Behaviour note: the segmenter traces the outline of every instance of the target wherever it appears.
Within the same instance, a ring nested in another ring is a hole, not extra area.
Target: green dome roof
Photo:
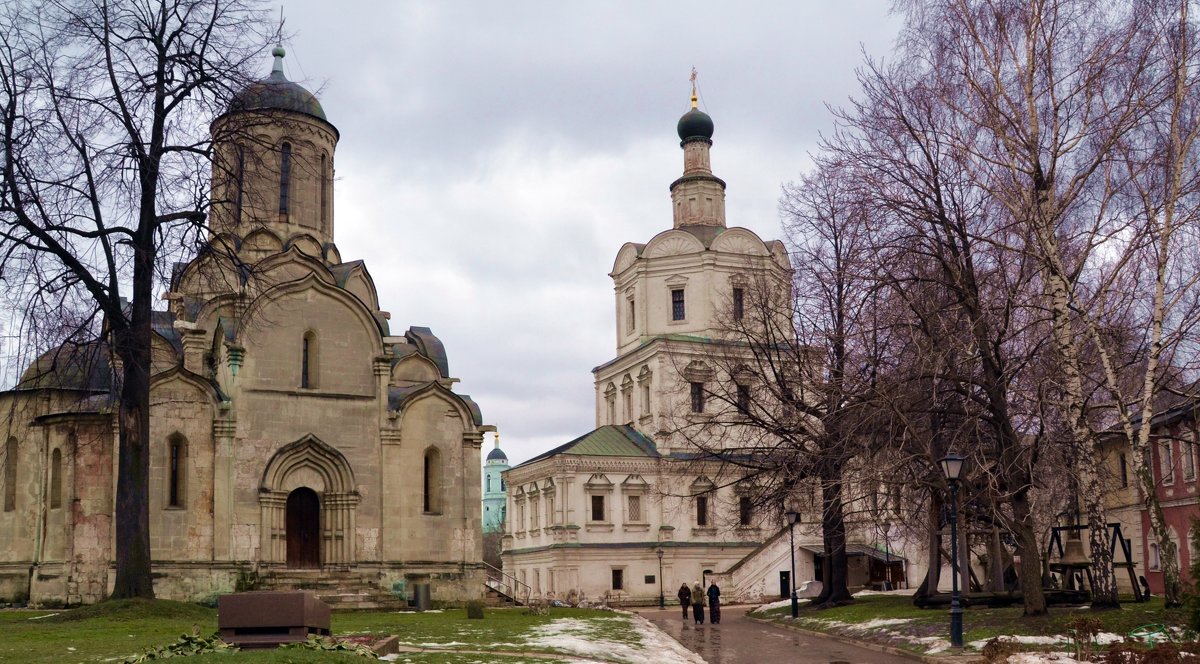
[[[283,110],[305,114],[328,121],[322,108],[315,95],[303,87],[286,79],[282,67],[282,62],[285,52],[282,47],[276,47],[273,51],[275,61],[270,75],[265,79],[253,83],[236,95],[229,105],[229,112],[260,110]]]
[[[697,108],[693,107],[679,119],[677,131],[681,140],[685,141],[691,138],[711,139],[714,131],[714,124],[710,116]]]

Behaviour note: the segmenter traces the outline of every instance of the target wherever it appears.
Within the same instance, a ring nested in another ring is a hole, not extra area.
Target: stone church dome
[[[498,446],[489,452],[486,458],[486,461],[491,461],[498,460],[504,462],[509,461],[506,455]]]
[[[285,110],[304,114],[328,121],[322,107],[314,94],[299,84],[289,81],[283,73],[282,62],[285,52],[282,46],[278,46],[271,52],[275,59],[271,74],[266,78],[251,84],[235,96],[229,106],[228,112],[259,110]]]

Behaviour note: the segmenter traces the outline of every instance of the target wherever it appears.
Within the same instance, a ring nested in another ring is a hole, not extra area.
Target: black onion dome
[[[497,447],[492,450],[488,453],[486,460],[489,461],[498,460],[506,462],[508,461],[506,454],[498,447]]]
[[[311,92],[298,84],[287,80],[282,69],[282,59],[285,52],[282,47],[276,47],[273,51],[275,62],[271,73],[267,78],[251,84],[235,96],[229,106],[228,112],[260,110],[285,110],[310,115],[328,121],[318,100]]]
[[[677,130],[680,139],[685,141],[691,138],[711,139],[714,131],[714,124],[710,116],[697,108],[693,107],[679,119]]]

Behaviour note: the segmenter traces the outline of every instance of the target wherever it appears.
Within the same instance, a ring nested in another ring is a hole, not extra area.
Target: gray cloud
[[[803,172],[820,133],[833,125],[824,103],[839,104],[854,92],[861,45],[872,55],[886,55],[898,27],[882,2],[687,2],[322,3],[304,0],[288,3],[288,76],[318,90],[328,117],[342,132],[336,160],[336,239],[345,259],[366,259],[395,330],[428,324],[447,344],[452,372],[483,409],[485,420],[499,426],[508,457],[517,463],[594,427],[591,368],[613,357],[615,340],[612,281],[606,276],[623,242],[644,241],[672,224],[668,185],[681,172],[682,159],[673,125],[688,106],[688,76],[693,65],[700,71],[701,104],[715,119],[713,169],[728,182],[728,219],[770,238],[781,235],[776,207],[780,184]]]

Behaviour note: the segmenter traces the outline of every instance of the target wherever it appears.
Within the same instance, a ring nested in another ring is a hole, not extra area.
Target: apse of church
[[[242,91],[210,127],[214,142],[210,250],[173,270],[166,311],[156,312],[152,387],[150,524],[157,596],[193,600],[232,590],[238,578],[257,576],[261,588],[295,588],[333,575],[350,590],[398,601],[415,583],[430,583],[435,600],[460,601],[483,595],[480,445],[487,426],[471,397],[454,393],[446,349],[428,327],[392,331],[391,315],[381,309],[374,282],[363,261],[343,261],[334,241],[334,160],[339,134],[314,95],[283,75],[284,49],[276,47],[271,75]],[[14,389],[0,394],[0,431],[6,432],[0,538],[0,601],[83,603],[101,600],[111,587],[115,415],[107,355],[103,341],[50,352],[31,366]]]

